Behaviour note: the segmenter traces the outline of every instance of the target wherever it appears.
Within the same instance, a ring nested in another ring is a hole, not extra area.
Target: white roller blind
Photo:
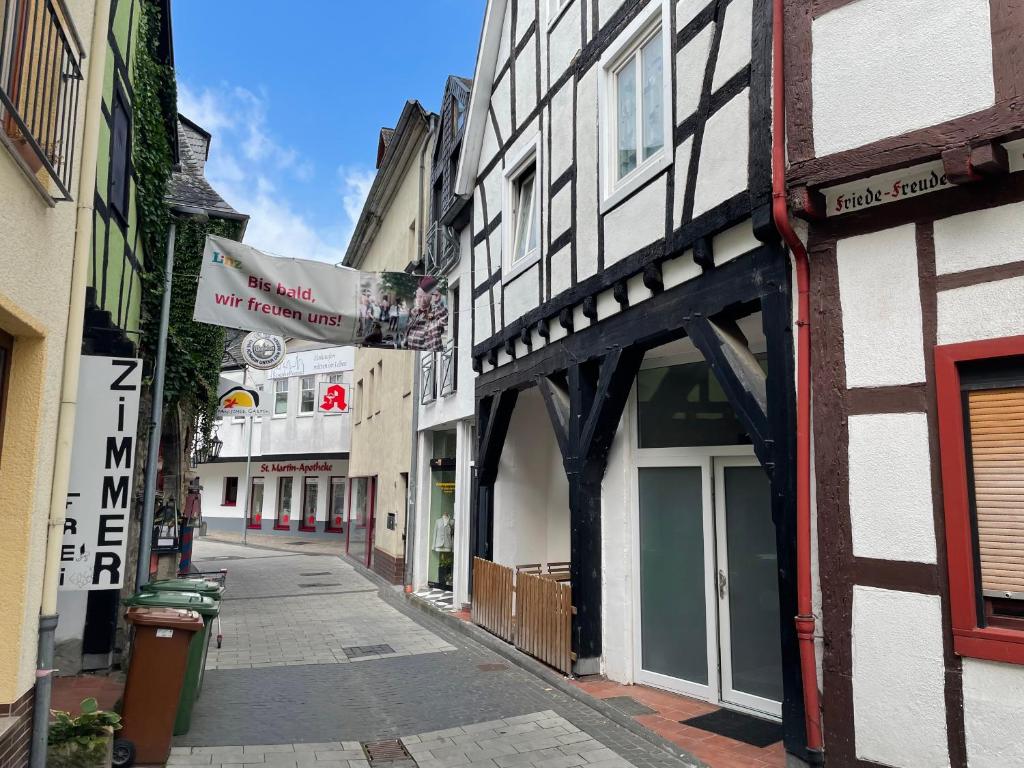
[[[1024,386],[1015,388],[971,391],[968,396],[974,489],[977,515],[979,549],[983,590],[1024,593]]]

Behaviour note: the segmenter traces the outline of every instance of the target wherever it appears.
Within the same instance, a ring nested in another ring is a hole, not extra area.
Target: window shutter
[[[970,391],[968,397],[973,478],[982,587],[988,593],[1024,592],[1024,387]]]

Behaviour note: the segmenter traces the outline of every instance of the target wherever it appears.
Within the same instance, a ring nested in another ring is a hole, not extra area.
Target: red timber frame
[[[1024,631],[992,626],[980,626],[978,605],[974,545],[968,476],[965,429],[958,364],[970,361],[987,360],[1024,355],[1024,335],[1004,338],[939,346],[935,347],[935,362],[941,465],[947,545],[951,620],[955,653],[963,656],[1010,663],[1024,664]]]

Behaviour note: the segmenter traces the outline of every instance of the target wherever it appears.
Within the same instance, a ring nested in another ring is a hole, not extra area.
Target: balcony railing
[[[426,404],[434,401],[437,397],[437,385],[435,353],[430,352],[424,353],[421,358],[420,395],[420,400],[421,404]]]
[[[456,367],[457,350],[456,345],[454,340],[448,340],[440,354],[439,364],[440,370],[440,395],[442,398],[453,394],[456,390],[457,385],[456,378],[457,365]]]
[[[428,230],[426,236],[424,259],[424,267],[427,274],[436,275],[445,273],[459,257],[459,241],[457,236],[450,227],[434,222]]]
[[[80,86],[83,79],[80,66],[82,48],[77,38],[69,39],[70,20],[61,0],[0,0],[0,136],[38,185],[55,200],[69,200],[74,159],[74,148]]]

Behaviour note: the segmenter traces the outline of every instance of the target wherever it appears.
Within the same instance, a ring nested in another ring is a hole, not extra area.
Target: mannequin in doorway
[[[437,582],[441,588],[451,590],[452,584],[451,578],[452,574],[453,556],[454,521],[446,510],[434,525],[434,533],[433,549],[438,555],[438,569]]]

